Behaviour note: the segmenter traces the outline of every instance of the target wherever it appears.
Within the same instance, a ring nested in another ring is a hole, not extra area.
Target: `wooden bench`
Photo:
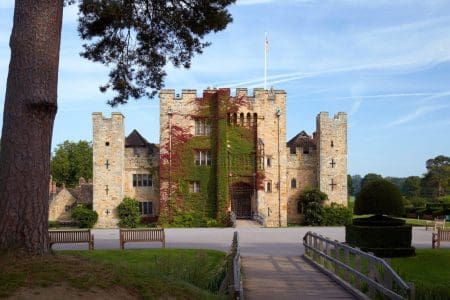
[[[125,243],[128,242],[154,242],[154,241],[162,243],[162,247],[165,248],[165,233],[163,228],[150,228],[146,229],[120,229],[120,245],[121,249],[124,249]]]
[[[445,219],[442,220],[426,221],[426,231],[427,231],[429,227],[434,229],[432,230],[436,231],[439,228],[444,229],[445,227]]]
[[[94,250],[94,235],[92,234],[90,228],[86,230],[53,230],[49,231],[49,246],[51,250],[52,244],[63,243],[88,243],[89,250]]]
[[[438,249],[440,246],[441,241],[445,241],[450,242],[450,230],[449,230],[438,228],[437,232],[434,232],[432,235],[432,247],[433,249],[437,247]]]

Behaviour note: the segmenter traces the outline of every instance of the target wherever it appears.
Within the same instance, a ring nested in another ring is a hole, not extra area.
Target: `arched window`
[[[231,114],[232,113],[227,113],[227,118],[229,126],[230,125],[232,121]]]
[[[268,181],[266,185],[266,192],[272,192],[272,186],[270,181]]]
[[[253,125],[256,126],[257,124],[257,113],[254,113],[253,116]]]
[[[234,112],[233,117],[232,123],[236,125],[237,123],[237,113],[235,113]]]
[[[251,123],[251,114],[249,113],[247,113],[247,125],[249,128],[252,124]]]
[[[296,189],[297,187],[297,183],[295,178],[291,179],[291,187],[292,189]]]
[[[332,139],[331,142],[331,147],[334,147],[334,143]]]
[[[267,167],[271,167],[271,157],[267,157],[267,161],[266,159],[267,163]]]
[[[240,126],[244,126],[244,113],[240,113]]]

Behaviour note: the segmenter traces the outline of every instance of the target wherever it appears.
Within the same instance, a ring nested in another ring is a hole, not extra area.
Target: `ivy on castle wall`
[[[226,89],[220,89],[213,92],[206,92],[203,98],[193,100],[197,108],[193,118],[203,117],[210,120],[211,130],[210,136],[193,136],[190,132],[192,128],[182,128],[174,124],[171,125],[171,152],[168,143],[163,144],[165,154],[161,155],[160,175],[162,180],[171,183],[165,186],[161,186],[162,192],[168,194],[167,203],[161,204],[161,211],[160,222],[166,225],[193,226],[200,226],[221,224],[226,225],[228,221],[228,212],[230,205],[229,187],[234,183],[243,182],[253,186],[255,182],[256,164],[256,126],[238,126],[229,124],[228,114],[238,112],[243,105],[247,105],[245,97],[230,100],[230,91]],[[194,157],[197,150],[209,150],[212,158],[210,166],[196,166]],[[199,192],[193,193],[190,189],[191,182],[199,182]]]

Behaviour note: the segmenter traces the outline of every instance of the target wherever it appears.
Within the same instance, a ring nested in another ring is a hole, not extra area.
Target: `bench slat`
[[[153,228],[148,229],[120,229],[120,245],[123,250],[125,242],[151,242],[155,241],[158,242],[162,242],[164,249],[165,247],[165,238],[164,229],[162,228],[155,229]]]
[[[94,237],[91,233],[90,229],[88,230],[73,230],[69,231],[55,230],[49,231],[49,243],[50,249],[53,244],[60,243],[88,243],[89,247],[89,250],[93,250],[94,246]]]

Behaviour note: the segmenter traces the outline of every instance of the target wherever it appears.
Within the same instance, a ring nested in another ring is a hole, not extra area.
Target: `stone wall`
[[[287,215],[288,213],[288,223],[300,223],[302,219],[302,215],[298,209],[298,198],[302,191],[307,187],[317,187],[317,168],[318,158],[317,151],[312,150],[307,154],[303,153],[303,148],[297,148],[295,154],[289,154],[291,149],[287,148],[288,157],[287,170],[288,202]],[[294,189],[291,185],[292,178],[296,180],[296,186]]]
[[[316,135],[319,154],[318,171],[318,181],[320,190],[328,195],[328,200],[325,204],[329,204],[333,202],[347,206],[347,113],[340,112],[331,119],[326,112],[322,112],[316,117],[317,125],[317,133]]]
[[[64,188],[57,193],[56,193],[50,201],[49,206],[49,221],[67,221],[71,220],[71,209],[76,200],[70,192],[65,188]]]
[[[159,198],[158,179],[159,153],[155,153],[155,155],[150,155],[148,148],[144,147],[127,147],[125,150],[125,167],[123,183],[124,187],[124,195],[135,199],[139,201],[151,201],[153,206],[153,215],[155,216],[159,215]],[[148,174],[152,175],[152,186],[147,186],[133,187],[133,174]]]
[[[124,116],[120,113],[112,113],[111,118],[104,118],[101,113],[93,113],[93,186],[93,208],[98,214],[97,228],[112,228],[117,227],[118,220],[117,207],[121,202],[124,196],[123,186],[125,149],[124,124]]]

